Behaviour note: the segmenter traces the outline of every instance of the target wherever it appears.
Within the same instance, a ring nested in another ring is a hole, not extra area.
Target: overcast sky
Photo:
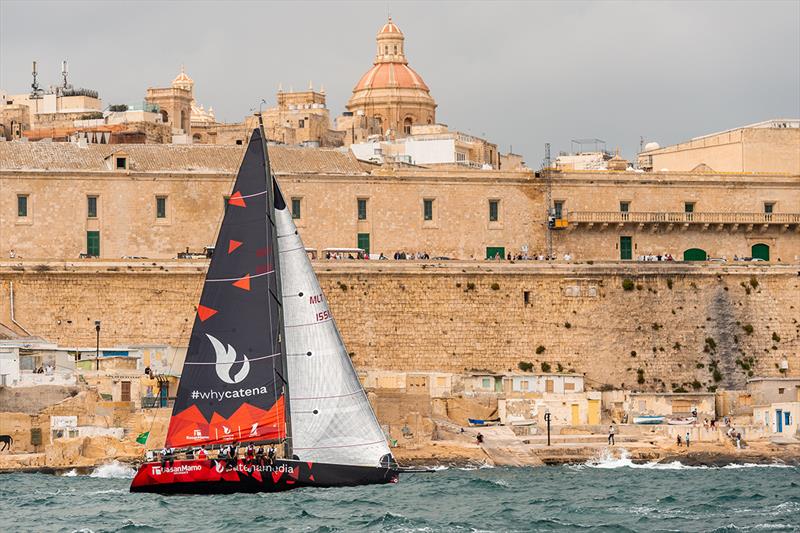
[[[203,2],[23,1],[0,0],[0,87],[12,93],[29,91],[31,60],[38,60],[41,85],[58,84],[61,59],[68,59],[72,84],[98,90],[105,104],[141,102],[147,86],[168,86],[183,64],[195,83],[195,97],[201,104],[214,106],[218,120],[239,121],[263,98],[273,105],[278,84],[298,90],[324,83],[332,116],[340,114],[357,80],[373,64],[375,35],[387,17],[387,9],[406,36],[406,53],[412,67],[424,78],[437,102],[437,121],[496,142],[502,151],[522,153],[531,167],[540,165],[544,142],[552,142],[553,152],[570,149],[571,139],[599,137],[631,159],[638,150],[640,136],[666,145],[704,134],[771,118],[800,118],[800,1],[628,2],[286,2],[207,1]]]

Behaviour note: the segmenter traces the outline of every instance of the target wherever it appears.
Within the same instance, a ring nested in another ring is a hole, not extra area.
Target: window
[[[358,220],[367,220],[367,199],[359,198],[357,201],[357,212]]]
[[[490,378],[486,377],[482,378],[482,388],[486,389],[491,388],[491,382]]]
[[[466,154],[461,152],[457,152],[455,153],[456,157],[456,162],[465,162],[466,160]]]
[[[574,391],[575,389],[575,384],[571,382],[565,382],[564,385],[564,390],[567,391]]]
[[[693,219],[693,215],[695,204],[694,202],[685,202],[684,205],[684,210],[686,218],[687,221],[691,221]]]
[[[167,197],[163,196],[156,196],[156,218],[161,219],[166,219],[167,203]]]
[[[394,53],[396,56],[398,52],[397,45],[394,45]]]
[[[91,257],[99,257],[100,253],[100,231],[87,231],[87,255]]]
[[[18,210],[17,217],[28,217],[28,195],[17,195],[17,204]]]
[[[433,221],[433,199],[423,199],[423,216],[425,221]]]
[[[304,128],[305,121],[303,120],[305,119],[299,119],[298,122],[298,127],[300,128]]]
[[[620,205],[620,211],[622,220],[628,220],[629,216],[629,210],[630,202],[626,201],[621,201],[619,205]]]
[[[529,381],[527,380],[521,380],[520,383],[520,390],[525,391],[529,390]]]
[[[293,219],[301,219],[301,198],[292,198],[291,203],[292,207],[291,210]]]
[[[778,388],[778,394],[783,395],[785,391],[785,388]]]
[[[497,222],[499,219],[499,200],[489,200],[489,222]]]
[[[97,206],[98,196],[87,196],[87,218],[97,218]]]
[[[411,133],[412,123],[413,123],[412,118],[409,117],[404,120],[404,133],[408,135],[412,134]]]
[[[120,398],[122,402],[131,402],[131,381],[121,381],[121,393]]]
[[[127,169],[127,158],[125,157],[117,157],[115,160],[116,169],[120,170],[124,170]]]
[[[563,213],[564,201],[554,201],[554,205],[553,209],[555,218],[557,219],[561,219]]]
[[[526,305],[526,306],[530,304],[530,291],[524,291],[523,294],[524,305]]]
[[[772,202],[765,202],[764,204],[764,208],[765,220],[767,221],[771,221],[772,219],[772,215],[774,211],[774,205],[776,205]]]
[[[237,139],[236,141],[236,145],[243,145],[243,143],[242,139]]]

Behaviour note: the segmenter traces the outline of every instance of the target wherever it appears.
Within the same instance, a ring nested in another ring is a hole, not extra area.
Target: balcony
[[[613,225],[621,228],[625,226],[646,226],[656,229],[661,227],[665,229],[697,227],[704,230],[712,227],[719,231],[726,229],[730,231],[751,231],[756,228],[762,231],[774,226],[784,231],[792,229],[800,232],[800,213],[775,213],[717,212],[631,212],[609,211],[570,211],[567,217],[570,226],[590,228],[597,227],[602,229]]]

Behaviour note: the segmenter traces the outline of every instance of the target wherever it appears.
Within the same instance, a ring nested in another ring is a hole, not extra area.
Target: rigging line
[[[341,448],[367,446],[384,443],[387,442],[384,440],[370,442],[354,444],[338,445],[327,446],[313,447],[295,447],[294,450],[309,450],[320,449]]]
[[[216,362],[185,362],[184,365],[225,365],[230,363]],[[275,357],[280,355],[279,352],[278,354],[274,354],[262,356],[255,358],[246,358],[247,361],[252,362]],[[245,362],[243,361],[234,361],[234,364],[238,362]]]
[[[266,190],[260,192],[247,195],[242,195],[241,198],[249,198],[262,195],[267,194],[268,191]]]
[[[319,321],[312,323],[308,323],[291,325],[285,324],[284,326],[285,328],[294,327],[299,327],[308,326],[319,325],[333,320],[331,316],[329,318]]]
[[[314,400],[329,399],[347,397],[356,395],[364,392],[363,389],[357,391],[345,394],[327,396],[307,397],[294,397],[293,400]]]
[[[206,279],[205,282],[227,282],[238,281],[242,279],[242,277],[236,277],[238,278],[220,279]],[[252,275],[250,275],[250,279],[261,277],[269,274],[274,272],[274,269],[263,273]]]
[[[302,250],[306,249],[302,246],[300,247],[291,249],[283,250],[279,250],[279,254],[280,252],[281,254],[290,252],[298,250]]]

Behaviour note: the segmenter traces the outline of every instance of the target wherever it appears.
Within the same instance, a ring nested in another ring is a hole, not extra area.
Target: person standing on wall
[[[609,426],[608,443],[608,445],[615,445],[615,428],[613,424]]]

